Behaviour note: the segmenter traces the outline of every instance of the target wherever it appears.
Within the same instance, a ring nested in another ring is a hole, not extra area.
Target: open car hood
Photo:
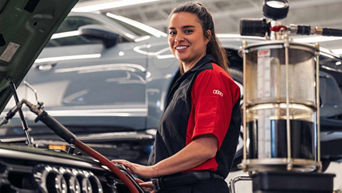
[[[10,82],[11,80],[17,86],[18,86],[43,48],[57,28],[67,15],[78,0],[1,0],[0,3],[0,111],[1,113],[12,95],[11,91]]]

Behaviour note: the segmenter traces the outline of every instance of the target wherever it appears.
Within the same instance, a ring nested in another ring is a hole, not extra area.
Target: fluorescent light
[[[90,12],[102,10],[106,10],[116,8],[134,5],[159,1],[159,0],[119,0],[117,1],[108,2],[98,3],[93,3],[89,5],[81,6],[72,9],[72,11],[79,12]]]
[[[123,108],[121,109],[94,109],[88,110],[84,109],[80,110],[74,110],[70,109],[66,111],[67,110],[49,110],[49,114],[53,115],[54,116],[88,116],[92,117],[103,116],[115,116],[122,117],[135,116],[137,117],[146,116],[147,113],[145,108],[136,108],[132,109],[128,108],[128,109]]]
[[[85,55],[76,55],[66,56],[52,57],[44,58],[40,58],[36,60],[35,59],[35,63],[41,63],[55,61],[73,60],[79,59],[83,59],[100,58],[101,56],[101,54],[87,54]]]
[[[323,42],[339,40],[342,40],[342,37],[323,36],[313,36],[309,37],[305,37],[297,38],[293,38],[295,42],[302,43],[310,43]]]
[[[342,49],[332,49],[331,51],[335,54],[340,55],[342,55]]]
[[[244,40],[248,39],[257,40],[265,40],[265,37],[248,36],[242,36],[239,34],[235,34],[221,33],[223,34],[219,33],[215,35],[217,36],[215,37],[220,38],[227,38],[239,40],[244,39]]]
[[[56,73],[76,72],[81,73],[97,72],[108,71],[125,70],[132,69],[131,71],[138,69],[143,72],[147,71],[145,70],[147,69],[142,66],[137,64],[129,64],[124,63],[120,64],[117,63],[113,64],[104,64],[98,65],[100,64],[95,65],[78,67],[72,67],[56,69],[55,72]]]
[[[51,39],[56,39],[69,37],[76,36],[80,35],[79,31],[75,30],[76,31],[72,31],[66,32],[56,33],[52,35]]]
[[[140,29],[148,33],[157,37],[167,37],[167,35],[165,33],[158,30],[149,26],[131,19],[121,16],[110,13],[106,13],[106,16],[110,17],[116,20],[118,20]]]
[[[241,38],[242,36],[238,34],[216,34],[216,37],[221,38]]]

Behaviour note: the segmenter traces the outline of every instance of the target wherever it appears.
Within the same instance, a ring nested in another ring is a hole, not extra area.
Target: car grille
[[[130,192],[121,181],[113,174],[99,165],[95,161],[89,160],[89,161],[78,159],[73,160],[66,157],[53,156],[9,149],[0,149],[0,192],[3,193],[118,193]]]

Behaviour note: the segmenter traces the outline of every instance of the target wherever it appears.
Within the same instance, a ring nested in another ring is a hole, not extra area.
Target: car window
[[[67,17],[57,30],[56,33],[58,33],[72,31],[76,30],[81,26],[92,24],[99,24],[101,23],[93,19],[87,17],[77,16],[70,16],[68,17]]]
[[[94,19],[86,17],[80,16],[68,16],[63,22],[57,30],[56,32],[51,38],[46,47],[68,46],[75,45],[93,44],[99,42],[90,41],[86,39],[81,37],[78,32],[78,28],[82,26],[87,25],[95,24],[102,25],[102,23]],[[120,37],[119,40],[121,42],[125,42],[124,38]]]
[[[63,46],[70,45],[77,45],[88,44],[92,43],[88,41],[80,36],[79,36],[77,31],[80,26],[92,24],[100,24],[99,22],[93,19],[85,17],[77,16],[68,16],[63,22],[52,37],[46,46],[49,47]]]

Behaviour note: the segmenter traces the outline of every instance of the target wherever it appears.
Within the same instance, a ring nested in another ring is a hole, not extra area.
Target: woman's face
[[[200,22],[196,15],[191,13],[185,12],[180,12],[172,15],[170,19],[169,26],[169,33],[168,40],[169,46],[173,54],[182,64],[191,67],[199,61],[206,53],[206,47],[209,41],[209,39],[204,36],[202,27]]]

